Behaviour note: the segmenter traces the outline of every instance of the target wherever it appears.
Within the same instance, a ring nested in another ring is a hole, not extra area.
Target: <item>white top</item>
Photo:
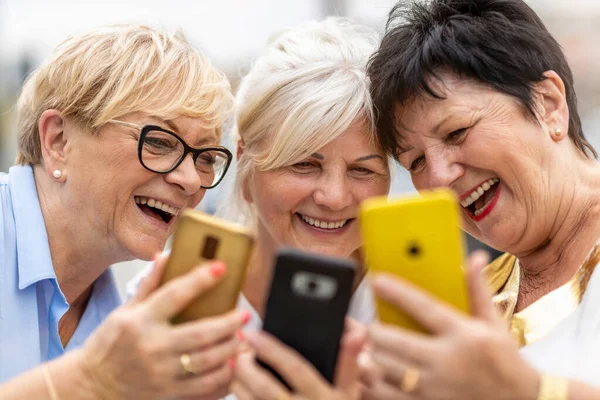
[[[591,278],[581,303],[573,313],[564,320],[547,336],[534,344],[524,347],[521,351],[522,356],[531,363],[539,371],[547,374],[576,379],[594,385],[600,385],[600,268],[597,268]]]

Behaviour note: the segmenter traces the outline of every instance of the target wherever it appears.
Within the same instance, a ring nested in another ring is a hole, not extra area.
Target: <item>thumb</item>
[[[340,343],[340,351],[338,356],[335,383],[337,388],[347,393],[359,390],[359,381],[360,371],[358,365],[358,357],[362,350],[366,342],[367,334],[366,328],[361,324],[355,321],[349,321],[348,328]]]
[[[491,293],[483,272],[484,268],[489,262],[489,256],[487,252],[479,250],[474,252],[469,258],[469,266],[467,274],[467,281],[472,312],[475,317],[482,319],[495,324],[498,323],[504,325],[501,318],[493,304]]]
[[[144,300],[159,287],[164,271],[165,267],[167,263],[168,255],[164,255],[157,253],[154,258],[154,262],[151,270],[147,276],[142,279],[134,295],[130,300],[130,304],[134,304]]]

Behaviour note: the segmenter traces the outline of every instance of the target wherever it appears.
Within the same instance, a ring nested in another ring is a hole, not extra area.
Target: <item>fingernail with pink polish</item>
[[[251,317],[251,316],[250,312],[246,311],[243,311],[242,314],[242,323],[245,325],[250,321]]]
[[[211,274],[215,277],[219,277],[223,275],[225,271],[225,264],[221,262],[215,262],[211,264],[210,269]]]

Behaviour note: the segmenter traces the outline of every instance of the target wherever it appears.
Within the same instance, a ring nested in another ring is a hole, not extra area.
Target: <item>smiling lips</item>
[[[460,203],[467,214],[476,221],[479,221],[489,215],[496,204],[500,193],[500,179],[495,177],[485,181],[468,193],[462,196]]]
[[[181,209],[164,203],[159,200],[153,198],[142,196],[135,196],[134,198],[136,203],[141,210],[146,214],[154,218],[164,222],[168,224],[180,211]]]
[[[318,228],[330,230],[334,230],[339,229],[345,226],[349,219],[342,220],[338,221],[323,221],[312,217],[306,216],[302,214],[298,214],[302,220],[306,223],[310,225]]]

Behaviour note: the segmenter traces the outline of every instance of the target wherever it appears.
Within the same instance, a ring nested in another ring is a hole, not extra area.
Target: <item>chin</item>
[[[341,258],[349,258],[356,249],[352,250],[348,248],[342,248],[333,244],[314,243],[314,244],[300,246],[300,249],[322,255]]]
[[[166,242],[166,238],[164,240],[152,237],[148,237],[144,238],[141,238],[137,238],[133,243],[129,242],[125,247],[130,255],[129,259],[138,259],[147,261],[151,261],[157,253],[163,253]]]

